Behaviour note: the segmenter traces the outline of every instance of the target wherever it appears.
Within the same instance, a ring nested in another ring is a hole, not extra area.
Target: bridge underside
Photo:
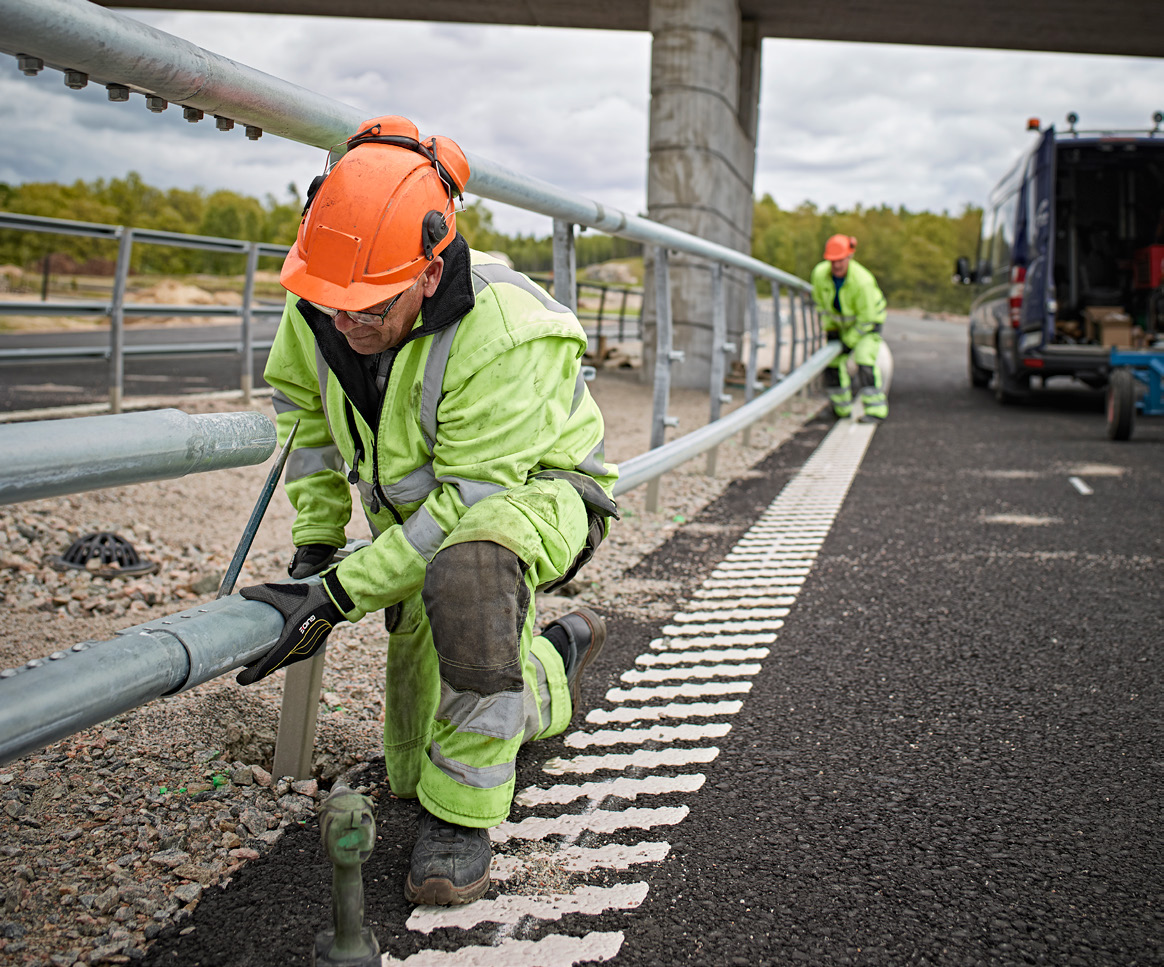
[[[885,0],[857,7],[849,0],[817,0],[807,3],[778,0],[740,0],[741,19],[753,22],[760,37],[1146,56],[1164,56],[1164,32],[1156,29],[1157,10],[1139,0],[949,0],[936,5],[930,0]],[[120,0],[102,5],[115,7],[360,17],[391,19],[646,31],[650,29],[650,0],[433,0]]]

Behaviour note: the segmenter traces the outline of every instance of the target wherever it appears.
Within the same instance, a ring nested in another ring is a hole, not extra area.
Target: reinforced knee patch
[[[530,604],[530,594],[525,582],[526,565],[512,552],[500,545],[485,540],[451,545],[438,552],[427,569],[422,595],[439,661],[440,679],[453,689],[487,695],[524,689],[520,657],[520,640]]]

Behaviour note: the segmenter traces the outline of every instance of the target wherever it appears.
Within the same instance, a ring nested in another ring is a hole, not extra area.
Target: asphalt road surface
[[[377,818],[379,841],[364,869],[366,915],[388,964],[859,965],[950,964],[1144,965],[1164,963],[1161,842],[1161,644],[1164,640],[1164,420],[1142,420],[1129,443],[1108,441],[1098,394],[1050,388],[1026,406],[1003,408],[965,381],[965,330],[950,323],[892,316],[887,328],[896,361],[889,422],[875,428],[821,417],[764,462],[764,476],[738,483],[635,572],[674,583],[675,618],[651,627],[608,613],[611,640],[586,680],[589,715],[576,717],[566,734],[524,749],[517,776],[518,806],[495,838],[505,875],[482,901],[456,910],[412,909],[400,892],[417,823],[414,804],[382,798]],[[314,934],[329,924],[331,878],[314,825],[291,832],[225,889],[207,890],[191,921],[159,938],[146,964],[307,965]]]

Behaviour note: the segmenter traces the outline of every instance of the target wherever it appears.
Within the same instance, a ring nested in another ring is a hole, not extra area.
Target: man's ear
[[[425,268],[423,283],[423,296],[427,298],[431,297],[435,292],[439,284],[443,274],[443,258],[437,255],[430,264]]]

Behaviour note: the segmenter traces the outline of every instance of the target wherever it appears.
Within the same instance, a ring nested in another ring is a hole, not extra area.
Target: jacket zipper
[[[371,458],[372,464],[372,486],[369,509],[373,515],[378,514],[383,506],[388,508],[397,524],[403,524],[403,519],[399,512],[383,491],[379,481],[378,466],[378,430],[382,415],[378,411],[376,427],[372,428],[373,437]],[[359,479],[359,463],[364,457],[364,451],[358,429],[355,423],[351,402],[345,393],[344,398],[345,414],[353,441],[354,450],[353,465],[348,476],[349,483],[356,484]],[[383,407],[383,396],[380,402],[380,411]]]

